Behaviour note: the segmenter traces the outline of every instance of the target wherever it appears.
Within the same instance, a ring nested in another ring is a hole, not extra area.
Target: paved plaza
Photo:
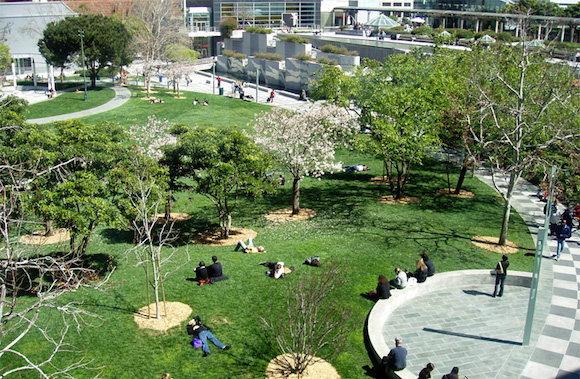
[[[460,366],[460,378],[507,378],[542,379],[559,378],[580,379],[580,262],[580,238],[578,230],[574,231],[561,258],[557,263],[550,257],[556,248],[556,240],[550,239],[542,261],[539,289],[532,337],[530,346],[522,346],[523,331],[526,317],[529,289],[518,287],[507,287],[503,297],[495,299],[489,296],[494,288],[480,286],[435,292],[426,297],[416,297],[397,309],[383,329],[385,341],[391,346],[395,336],[402,336],[404,345],[409,351],[408,368],[415,376],[427,362],[433,362],[436,366],[433,377],[438,378],[450,371],[453,366]],[[536,196],[537,187],[522,182],[515,189],[513,206],[527,223],[535,240],[538,227],[543,224],[543,208],[545,203],[539,201]],[[69,115],[30,121],[35,122],[47,122],[85,116],[106,111],[122,105],[130,96],[129,90],[116,88],[116,98],[99,107]],[[279,91],[272,105],[292,109],[299,109],[309,106],[310,102],[298,101],[296,95]],[[193,81],[182,89],[205,93],[214,93],[210,75],[199,73],[192,77]],[[15,95],[28,99],[31,103],[47,99],[42,90],[15,91]],[[491,186],[491,178],[483,171],[476,175]],[[259,96],[260,103],[265,103],[268,92],[265,86]],[[229,79],[224,78],[223,85],[227,95],[231,86]],[[255,95],[255,87],[247,91]],[[505,181],[500,187],[508,186]]]

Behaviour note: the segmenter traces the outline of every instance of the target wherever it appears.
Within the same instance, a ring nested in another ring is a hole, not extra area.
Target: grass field
[[[87,310],[102,315],[102,321],[78,333],[70,332],[71,343],[80,348],[80,353],[59,355],[54,363],[63,366],[83,356],[94,360],[93,366],[103,366],[102,378],[159,378],[163,372],[170,372],[174,378],[262,378],[268,362],[278,354],[272,337],[265,332],[257,318],[282,305],[287,285],[299,279],[300,275],[320,269],[301,265],[305,258],[319,254],[323,265],[333,260],[343,264],[346,282],[333,297],[336,307],[351,307],[356,315],[345,351],[331,361],[343,378],[366,378],[364,366],[371,365],[363,340],[364,320],[374,304],[359,295],[375,288],[379,273],[392,279],[395,266],[412,269],[421,252],[426,252],[433,260],[439,272],[464,269],[492,268],[498,260],[498,254],[477,248],[469,240],[476,235],[499,235],[503,203],[493,190],[475,178],[467,177],[464,188],[477,194],[473,199],[458,199],[435,195],[435,191],[446,186],[446,166],[433,160],[413,169],[406,193],[423,199],[420,203],[408,205],[388,205],[377,201],[377,196],[385,194],[386,188],[369,183],[370,177],[382,174],[380,161],[351,151],[340,150],[336,158],[347,164],[365,163],[372,169],[368,172],[327,174],[320,179],[304,178],[301,190],[301,207],[314,209],[318,215],[311,220],[281,224],[270,223],[262,217],[267,211],[291,207],[291,179],[277,194],[260,199],[242,199],[233,216],[233,226],[253,229],[259,233],[254,242],[267,248],[267,254],[248,255],[233,251],[233,247],[213,247],[190,244],[179,245],[177,257],[165,270],[169,271],[190,258],[190,262],[170,276],[165,285],[167,300],[185,303],[210,326],[220,341],[234,346],[226,354],[211,346],[213,354],[203,359],[201,350],[193,350],[183,324],[166,332],[139,330],[133,319],[133,312],[147,304],[144,269],[135,266],[136,258],[125,252],[131,247],[132,232],[103,227],[99,229],[91,242],[90,251],[95,260],[112,262],[117,267],[107,288],[102,292],[83,292],[72,295],[72,299],[83,301]],[[127,126],[144,119],[150,114],[181,123],[245,128],[252,115],[267,107],[226,98],[187,93],[188,100],[176,100],[162,91],[166,104],[150,104],[134,96],[125,106],[108,113],[87,118],[84,122],[117,121]],[[184,239],[198,232],[218,226],[215,207],[204,197],[185,191],[177,194],[173,211],[190,213],[192,218],[178,226]],[[533,244],[526,225],[515,212],[510,225],[509,239],[522,247],[518,253],[510,257],[510,269],[532,271]],[[218,255],[230,280],[200,287],[187,280],[194,276],[193,269],[200,260],[209,261],[212,255]],[[279,281],[269,279],[259,261],[281,261],[296,267],[296,272]],[[23,342],[32,355],[45,352],[32,335]],[[191,98],[208,97],[211,106],[194,108],[191,104]],[[94,373],[77,371],[75,377],[91,378]],[[454,170],[451,183],[458,178]]]
[[[72,113],[96,107],[101,105],[111,100],[116,95],[112,89],[104,87],[98,87],[88,91],[88,100],[84,102],[84,91],[82,90],[75,92],[63,92],[57,97],[28,106],[29,114],[26,116],[30,119],[45,117],[49,117],[68,113]]]

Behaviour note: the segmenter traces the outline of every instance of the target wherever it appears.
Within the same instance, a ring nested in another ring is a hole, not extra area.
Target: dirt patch
[[[452,189],[452,193],[449,193],[449,189],[447,188],[437,189],[436,194],[439,195],[452,197],[461,198],[474,198],[475,194],[469,191],[461,189],[459,194],[457,194],[453,193],[455,189]]]
[[[168,222],[170,223],[175,222],[179,222],[188,220],[192,217],[189,214],[185,213],[170,213],[170,217],[169,220],[164,219],[165,213],[157,213],[159,214],[155,214],[154,218],[156,218],[158,223],[159,222]]]
[[[422,199],[418,197],[407,196],[399,199],[394,199],[393,195],[388,195],[386,196],[382,196],[378,197],[378,201],[388,204],[410,204],[419,203],[423,200]]]
[[[340,379],[340,376],[336,370],[331,364],[320,358],[315,358],[315,362],[308,366],[305,371],[300,377],[303,379]],[[286,378],[290,379],[300,378],[295,374],[285,374],[281,372],[280,366],[277,362],[285,359],[290,360],[292,359],[290,355],[286,354],[287,355],[281,355],[270,361],[266,371],[266,378],[271,379]]]
[[[177,97],[179,96],[175,96],[172,98],[180,100],[187,99],[187,97],[181,96]]]
[[[163,303],[160,303],[160,311],[162,315],[160,319],[155,319],[155,303],[153,303],[148,306],[143,307],[134,313],[134,319],[140,329],[152,329],[158,331],[165,331],[171,328],[179,325],[184,321],[188,319],[193,311],[191,307],[185,304],[178,302],[166,302],[164,307]]]
[[[64,228],[54,229],[51,236],[45,236],[45,231],[37,231],[30,234],[21,236],[19,240],[20,243],[34,245],[43,245],[54,244],[70,240],[70,234],[68,230]]]
[[[255,239],[257,235],[257,232],[253,230],[244,228],[231,228],[229,236],[227,239],[220,239],[220,229],[208,230],[197,234],[192,240],[194,243],[203,245],[212,246],[227,246],[236,245],[240,239],[241,240],[245,241],[249,238]]]
[[[280,223],[294,221],[301,221],[306,220],[312,218],[316,216],[316,212],[312,209],[304,208],[300,209],[300,214],[292,214],[292,208],[287,208],[270,212],[265,215],[265,218],[270,221]]]
[[[499,238],[495,237],[485,236],[476,236],[472,238],[471,242],[477,246],[484,249],[497,253],[502,254],[513,254],[517,253],[519,249],[517,245],[511,241],[507,240],[505,246],[498,245]]]
[[[389,178],[386,176],[375,176],[377,177],[372,177],[370,180],[371,183],[377,185],[389,185]]]

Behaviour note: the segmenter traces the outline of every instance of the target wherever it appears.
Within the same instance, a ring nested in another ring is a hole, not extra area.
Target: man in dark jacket
[[[220,281],[229,279],[228,278],[228,277],[223,275],[223,272],[222,265],[218,260],[217,256],[213,255],[212,258],[213,264],[207,267],[207,270],[209,278],[211,283]]]
[[[565,240],[571,237],[571,228],[568,223],[567,219],[563,219],[558,225],[556,229],[557,247],[557,252],[555,260],[557,261],[560,257],[560,255],[563,250],[565,246]]]
[[[427,266],[428,270],[428,275],[426,275],[430,277],[433,276],[435,273],[435,267],[433,262],[428,256],[426,253],[422,253],[421,256],[425,265]]]
[[[208,345],[207,340],[209,340],[217,347],[225,351],[231,348],[231,345],[224,346],[212,333],[210,328],[202,323],[199,316],[195,316],[188,324],[187,327],[187,331],[189,335],[193,335],[193,337],[201,340],[202,344],[203,356],[205,357],[211,354]]]
[[[502,256],[502,261],[498,262],[495,268],[496,274],[495,287],[493,295],[494,299],[496,296],[502,297],[504,286],[505,279],[507,275],[507,269],[509,265],[507,254]],[[497,292],[498,288],[499,284],[499,293]]]
[[[458,379],[458,371],[459,371],[458,367],[453,367],[452,371],[450,373],[443,376],[442,379]]]

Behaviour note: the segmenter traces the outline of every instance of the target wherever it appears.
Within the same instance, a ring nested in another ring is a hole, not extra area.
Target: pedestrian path
[[[113,86],[112,88],[115,92],[115,97],[108,102],[102,105],[82,111],[49,117],[27,120],[28,123],[39,124],[44,124],[57,121],[62,121],[84,117],[109,111],[118,107],[126,103],[131,97],[131,91],[125,87],[119,86]]]
[[[556,252],[556,239],[550,239],[543,258],[540,282],[543,288],[551,288],[551,300],[549,305],[548,314],[530,358],[521,374],[521,378],[528,379],[561,378],[580,379],[580,238],[576,230],[566,244],[566,247],[559,261],[554,261],[551,256]],[[523,181],[517,185],[513,198],[513,206],[524,219],[530,229],[532,236],[536,241],[538,226],[544,225],[544,217],[543,210],[545,203],[540,201],[536,196],[537,188]],[[491,185],[491,175],[481,174],[477,176],[483,181]],[[507,181],[499,183],[500,190],[507,188]]]

